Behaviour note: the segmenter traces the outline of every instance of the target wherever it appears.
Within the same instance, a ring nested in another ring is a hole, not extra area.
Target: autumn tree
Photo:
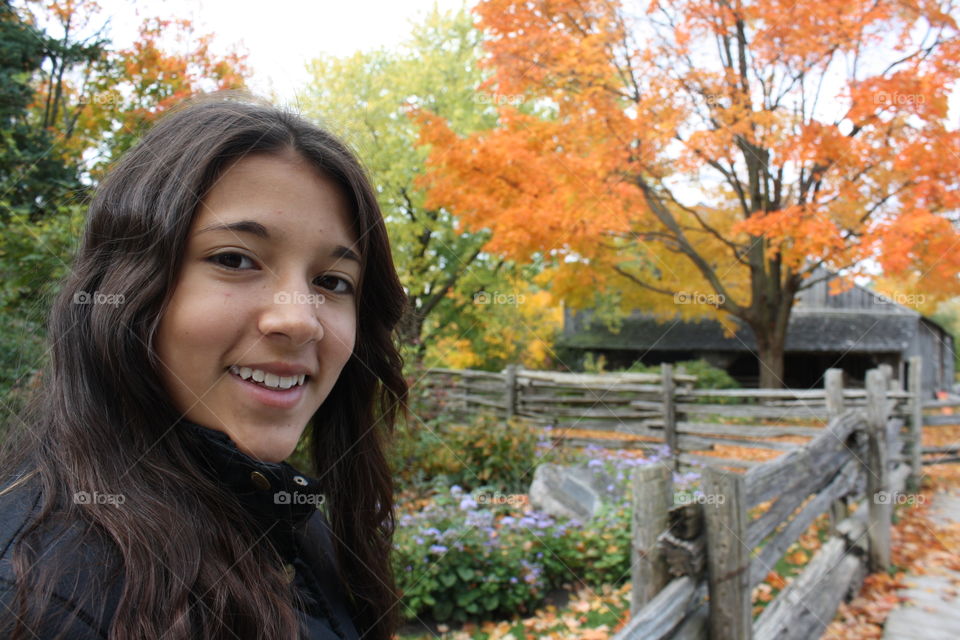
[[[183,97],[206,90],[242,87],[246,70],[242,56],[235,53],[217,54],[210,50],[211,36],[198,34],[188,22],[150,18],[143,23],[139,40],[126,49],[112,46],[98,5],[90,0],[51,0],[14,3],[4,0],[0,4],[0,208],[0,370],[0,397],[9,398],[11,388],[23,384],[44,360],[43,325],[49,302],[68,266],[83,223],[86,199],[108,163],[133,143],[146,124]]]
[[[394,260],[409,297],[409,308],[401,322],[400,338],[412,360],[436,364],[495,366],[517,351],[526,325],[516,325],[515,307],[477,304],[477,300],[511,288],[512,266],[499,256],[482,251],[490,233],[458,230],[456,217],[444,206],[425,206],[423,190],[416,185],[416,179],[423,171],[427,151],[416,146],[418,127],[409,114],[419,107],[443,117],[461,135],[495,125],[496,109],[475,90],[484,78],[478,63],[480,36],[468,12],[446,13],[434,10],[415,26],[408,40],[398,47],[359,52],[351,56],[321,58],[310,63],[311,80],[299,100],[305,115],[332,128],[355,148],[370,171],[390,233]],[[513,318],[509,340],[501,333],[487,341],[487,333],[511,323],[490,321],[496,313]],[[522,299],[541,300],[527,291]],[[532,334],[525,341],[539,345]]]
[[[427,206],[448,206],[471,228],[493,231],[487,248],[522,260],[534,256],[553,259],[556,289],[575,305],[586,306],[595,295],[617,297],[624,310],[641,308],[665,316],[714,316],[730,328],[742,322],[756,337],[762,387],[781,387],[786,329],[798,291],[813,285],[822,268],[851,275],[864,265],[880,266],[887,277],[914,283],[935,299],[957,293],[960,255],[954,222],[957,208],[958,134],[947,122],[947,95],[960,72],[960,42],[949,2],[830,0],[812,3],[777,0],[682,0],[623,5],[612,0],[484,0],[476,8],[492,75],[484,87],[498,111],[498,126],[467,136],[457,135],[438,114],[422,113],[422,142],[430,147]],[[517,104],[532,105],[534,113],[522,113]]]

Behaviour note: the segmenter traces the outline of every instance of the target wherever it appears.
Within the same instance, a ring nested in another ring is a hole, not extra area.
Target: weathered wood
[[[726,445],[748,447],[782,451],[791,451],[798,448],[801,444],[771,441],[703,436],[679,436],[678,441],[679,450],[688,451],[704,449],[709,450],[716,445]]]
[[[552,415],[566,417],[572,417],[622,419],[624,420],[642,418],[654,415],[652,412],[633,411],[627,408],[617,407],[606,407],[601,403],[596,403],[601,406],[586,408],[570,408],[557,406],[549,407],[543,407],[544,412]],[[535,409],[525,404],[521,404],[519,408],[521,413],[532,413]]]
[[[949,426],[960,425],[960,414],[955,415],[927,415],[923,416],[923,426]]]
[[[497,409],[503,411],[506,409],[502,402],[498,402],[485,397],[470,395],[461,397],[466,403]]]
[[[632,522],[633,537],[631,574],[632,578],[631,611],[637,613],[658,594],[668,582],[668,571],[665,557],[656,540],[669,526],[669,511],[673,504],[672,472],[664,465],[656,464],[635,468],[633,474],[633,486],[634,504]]]
[[[783,398],[792,399],[824,399],[824,391],[817,389],[696,389],[683,394],[690,397],[720,397],[762,399],[772,398],[777,399]]]
[[[565,446],[576,447],[581,447],[598,446],[603,448],[612,449],[651,450],[656,450],[663,446],[661,442],[651,442],[628,440],[572,437],[563,439]]]
[[[831,417],[838,416],[844,411],[844,402],[843,373],[842,369],[830,368],[825,372],[824,379],[826,402],[827,409]]]
[[[821,435],[825,428],[815,427],[791,426],[747,425],[733,425],[713,423],[687,422],[682,421],[677,423],[677,431],[681,434],[712,435],[722,435],[756,437],[801,436],[809,437]]]
[[[676,428],[675,399],[675,392],[673,380],[673,368],[671,364],[664,363],[661,365],[662,407],[664,436],[664,440],[670,451],[675,469],[679,450]]]
[[[753,461],[726,458],[687,453],[681,453],[678,457],[679,462],[692,466],[700,466],[704,465],[718,467],[728,466],[748,469],[759,465],[760,463]]]
[[[751,548],[755,547],[801,506],[810,494],[819,492],[830,483],[841,470],[844,465],[848,465],[852,462],[859,463],[850,452],[841,452],[836,457],[836,461],[827,466],[823,467],[821,472],[817,474],[811,474],[806,478],[799,481],[790,487],[786,487],[766,511],[750,523],[749,530],[748,543]]]
[[[920,485],[920,480],[922,473],[922,451],[923,403],[924,395],[922,385],[922,357],[913,355],[909,360],[909,390],[911,395],[910,406],[910,429],[907,445],[910,456],[911,472],[907,485],[910,490],[917,490]]]
[[[706,538],[702,535],[691,540],[686,540],[674,535],[670,530],[659,535],[658,544],[665,558],[669,574],[675,577],[687,575],[698,580],[704,568],[706,555]]]
[[[922,454],[947,454],[956,453],[960,449],[960,445],[954,444],[955,445],[943,446],[930,446],[922,447]]]
[[[505,370],[504,382],[505,394],[505,401],[506,415],[507,419],[511,418],[516,414],[517,408],[517,370],[518,366],[515,364],[508,364]]]
[[[923,409],[927,409],[960,408],[960,400],[956,399],[932,400],[925,400],[923,402]]]
[[[437,368],[431,368],[426,371],[425,375],[430,376],[458,376],[466,378],[483,378],[498,379],[502,380],[502,374],[494,372],[481,371],[477,370],[466,370]]]
[[[792,408],[779,408],[750,405],[724,404],[709,404],[677,403],[676,412],[691,415],[720,415],[726,417],[764,418],[781,420],[792,419],[807,419],[826,420],[828,416],[825,409],[814,411],[802,411],[798,412]]]
[[[889,489],[887,463],[886,428],[887,419],[886,404],[886,382],[880,370],[869,370],[867,374],[866,384],[868,393],[867,420],[868,447],[866,465],[867,488],[866,492],[869,508],[869,568],[871,572],[886,571],[890,563],[890,530],[892,519],[892,503]]]
[[[849,409],[836,418],[812,441],[801,448],[787,453],[779,458],[750,470],[747,474],[747,507],[749,508],[808,482],[811,477],[829,477],[833,474],[823,474],[826,469],[837,468],[845,462],[848,449],[847,439],[857,426],[862,424],[863,418],[859,410]]]
[[[604,395],[600,400],[596,395],[590,394],[566,395],[532,394],[523,393],[518,398],[519,404],[533,406],[542,405],[550,407],[561,405],[580,405],[587,404],[591,405],[600,404],[611,406],[622,406],[626,409],[630,409],[630,403],[636,400],[636,394],[620,395],[610,394]],[[655,402],[651,402],[651,407],[660,405]]]
[[[698,590],[699,585],[690,577],[681,577],[673,580],[652,600],[642,609],[634,614],[626,626],[614,636],[614,640],[663,640],[670,637],[671,632],[684,620],[692,606],[697,605],[702,591]]]
[[[763,547],[751,564],[750,579],[751,588],[762,582],[765,577],[789,547],[806,531],[816,518],[829,509],[834,500],[851,492],[857,485],[861,470],[860,461],[853,460],[820,492],[811,500],[805,504],[798,514],[794,516],[780,532]],[[752,539],[749,535],[745,539]]]
[[[789,639],[803,640],[820,637],[834,616],[839,604],[850,589],[851,583],[862,579],[863,564],[856,555],[846,554],[844,539],[831,537],[814,556],[801,575],[783,589],[774,601],[767,605],[756,621],[754,637],[758,640]]]
[[[709,627],[711,638],[736,638],[740,640],[750,640],[752,636],[751,594],[749,580],[750,550],[744,543],[747,533],[746,481],[741,475],[714,468],[707,468],[703,475],[703,494],[709,498],[703,506],[708,547],[707,560],[710,601]]]
[[[652,373],[636,373],[624,372],[601,374],[573,373],[561,372],[538,371],[524,369],[518,372],[521,377],[529,380],[581,385],[597,384],[601,385],[608,384],[612,381],[616,383],[646,383],[655,384],[660,382],[660,374]],[[685,374],[674,374],[674,381],[696,383],[696,376]]]

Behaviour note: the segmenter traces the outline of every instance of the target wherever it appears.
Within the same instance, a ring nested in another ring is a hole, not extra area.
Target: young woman
[[[0,637],[93,639],[389,638],[395,629],[397,599],[388,559],[394,524],[391,479],[382,444],[408,392],[391,334],[406,304],[374,193],[358,161],[338,139],[293,114],[234,96],[214,95],[169,113],[116,165],[97,190],[77,256],[48,317],[50,359],[39,388],[4,445],[0,467]],[[284,462],[302,437],[308,442],[313,468],[304,474]]]

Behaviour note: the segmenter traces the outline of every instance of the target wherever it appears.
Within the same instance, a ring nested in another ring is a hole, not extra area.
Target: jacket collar
[[[272,463],[258,460],[239,450],[226,433],[208,428],[186,420],[180,420],[187,432],[193,435],[198,445],[196,453],[205,472],[223,488],[233,494],[270,540],[285,561],[290,562],[297,554],[297,534],[315,512],[323,507],[324,498],[317,480],[301,472],[286,462]]]

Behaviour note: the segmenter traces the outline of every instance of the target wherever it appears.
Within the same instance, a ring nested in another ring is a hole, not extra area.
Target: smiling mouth
[[[252,369],[248,367],[240,367],[233,365],[227,369],[232,374],[244,381],[274,391],[285,391],[302,387],[311,376],[304,374],[292,376],[280,376],[257,369]]]

